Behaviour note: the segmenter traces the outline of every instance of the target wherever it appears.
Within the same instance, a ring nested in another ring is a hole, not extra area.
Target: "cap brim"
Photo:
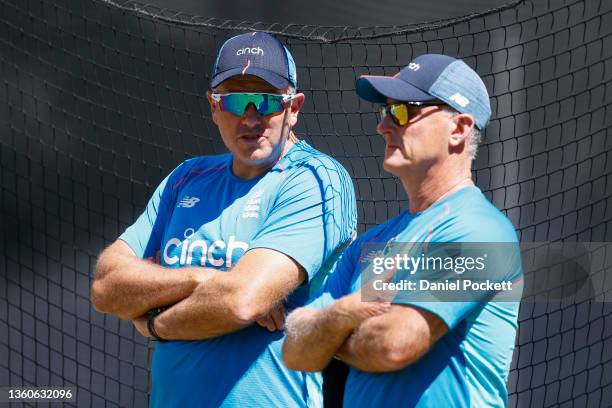
[[[214,88],[218,86],[223,82],[233,77],[241,75],[252,75],[261,79],[278,89],[285,88],[292,84],[285,78],[275,73],[259,68],[249,68],[245,70],[244,68],[235,68],[216,74],[211,81],[211,87]]]
[[[356,92],[362,98],[370,102],[377,103],[386,103],[387,98],[405,102],[425,102],[435,100],[437,97],[430,95],[416,87],[398,78],[385,76],[374,76],[364,75],[359,78],[356,83]]]

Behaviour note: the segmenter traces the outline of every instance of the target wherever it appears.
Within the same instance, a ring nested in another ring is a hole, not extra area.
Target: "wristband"
[[[147,314],[147,328],[149,332],[150,335],[157,341],[161,342],[165,342],[168,341],[164,339],[159,336],[156,331],[154,326],[154,321],[155,317],[164,311],[167,308],[163,308],[159,307],[160,308],[155,308],[150,310]]]

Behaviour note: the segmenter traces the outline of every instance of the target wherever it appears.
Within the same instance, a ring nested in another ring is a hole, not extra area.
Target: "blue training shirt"
[[[513,353],[519,306],[519,302],[411,302],[404,296],[391,302],[426,309],[441,318],[450,330],[421,359],[399,371],[384,373],[370,373],[351,368],[347,381],[343,404],[348,407],[504,407],[507,403],[506,381]],[[465,187],[419,213],[411,214],[407,211],[381,225],[369,230],[349,246],[322,290],[320,296],[312,301],[311,306],[319,308],[331,304],[335,299],[361,289],[358,264],[362,247],[368,243],[401,242],[474,242],[482,243],[518,242],[513,225],[501,212],[490,203],[477,187]],[[514,278],[522,274],[520,262],[513,262]]]
[[[304,305],[315,285],[331,270],[343,247],[351,241],[356,229],[355,199],[352,181],[344,168],[328,156],[299,141],[266,173],[255,179],[243,180],[231,172],[232,154],[199,157],[183,162],[159,185],[141,216],[120,236],[141,258],[154,257],[159,250],[162,266],[174,268],[191,265],[199,265],[228,271],[247,250],[254,248],[270,248],[288,255],[304,268],[309,280],[296,289],[286,302],[287,310]],[[255,324],[237,332],[202,341],[172,341],[157,344],[152,361],[151,407],[289,407],[322,407],[321,375],[290,371],[283,365],[281,348],[284,335],[282,331],[272,332]]]

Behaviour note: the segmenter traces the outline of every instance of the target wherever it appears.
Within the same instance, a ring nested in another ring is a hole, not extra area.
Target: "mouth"
[[[247,135],[243,135],[238,138],[238,142],[251,145],[255,145],[259,143],[262,138],[263,140],[263,136],[259,134],[251,134]]]

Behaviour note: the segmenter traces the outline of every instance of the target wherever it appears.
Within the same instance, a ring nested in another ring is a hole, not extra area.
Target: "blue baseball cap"
[[[459,112],[472,115],[476,126],[482,130],[486,125],[491,115],[491,110],[488,92],[480,76],[463,61],[446,55],[436,54],[425,54],[414,59],[409,65],[393,76],[383,76],[363,75],[356,81],[356,92],[362,98],[373,103],[386,103],[387,98],[409,103],[428,102],[438,100],[452,107]]]
[[[235,36],[227,40],[220,49],[212,71],[211,87],[214,88],[229,78],[240,75],[253,75],[262,79],[277,89],[285,88],[290,85],[297,89],[297,78],[294,60],[287,48],[276,38],[266,33],[258,32],[253,32]]]

